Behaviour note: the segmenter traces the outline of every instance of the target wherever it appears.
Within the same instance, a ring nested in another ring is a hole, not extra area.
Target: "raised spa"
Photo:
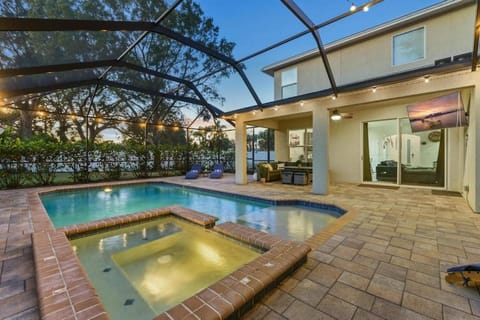
[[[166,216],[147,222],[70,240],[72,245],[84,268],[99,294],[102,301],[112,319],[151,319],[217,281],[260,256],[261,252],[211,231],[172,216]]]

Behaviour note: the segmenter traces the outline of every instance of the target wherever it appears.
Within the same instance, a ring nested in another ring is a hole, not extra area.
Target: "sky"
[[[238,60],[252,53],[305,30],[305,28],[283,4],[280,0],[197,0],[207,17],[212,17],[215,24],[219,26],[220,36],[236,43],[234,51],[234,58]],[[385,0],[372,7],[367,13],[362,11],[318,30],[324,45],[386,22],[433,5],[442,2],[438,0]],[[315,48],[317,48],[312,36],[309,34],[288,44],[245,62],[246,74],[263,103],[273,101],[273,78],[262,72],[262,68],[271,64]],[[316,25],[348,11],[353,2],[344,0],[295,0],[295,2]],[[229,79],[223,80],[219,86],[219,91],[226,99],[224,104],[220,105],[216,102],[211,103],[225,111],[229,111],[255,105],[254,100],[239,76],[233,76]],[[354,1],[355,5],[360,6],[369,1],[358,2]]]

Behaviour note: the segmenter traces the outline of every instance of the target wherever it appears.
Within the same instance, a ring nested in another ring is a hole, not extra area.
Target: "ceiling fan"
[[[353,118],[353,113],[347,112],[337,112],[339,111],[335,109],[330,116],[332,120],[337,121],[343,119],[349,119]]]

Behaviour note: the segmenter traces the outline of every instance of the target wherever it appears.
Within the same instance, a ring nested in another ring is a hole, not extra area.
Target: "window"
[[[282,71],[281,76],[281,98],[285,98],[292,97],[297,95],[297,67]]]
[[[396,66],[413,62],[420,60],[425,58],[425,31],[424,26],[401,34],[395,35],[393,38],[393,65]]]

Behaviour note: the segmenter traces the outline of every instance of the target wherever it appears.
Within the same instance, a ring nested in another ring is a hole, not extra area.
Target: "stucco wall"
[[[330,172],[333,181],[338,182],[358,183],[362,182],[363,149],[362,132],[363,123],[370,121],[403,118],[407,118],[407,105],[413,103],[426,100],[445,93],[437,93],[421,96],[416,96],[399,100],[395,100],[372,104],[364,106],[357,106],[352,112],[353,118],[330,122],[330,141],[329,145],[330,161]],[[448,190],[461,192],[463,188],[463,175],[465,155],[464,134],[464,128],[449,128],[447,131],[447,157],[446,161]]]
[[[337,86],[353,83],[391,74],[415,69],[426,66],[434,65],[435,60],[471,52],[475,17],[475,10],[472,10],[472,6],[468,6],[435,18],[406,27],[387,34],[381,35],[350,46],[328,53],[328,58]],[[419,61],[398,66],[392,66],[392,35],[402,33],[419,27],[425,27],[425,52],[426,58]],[[330,88],[330,85],[321,58],[317,57],[297,64],[298,72],[298,95]],[[275,84],[275,99],[281,99],[281,86],[280,75],[282,71],[291,68],[291,66],[274,72]]]

